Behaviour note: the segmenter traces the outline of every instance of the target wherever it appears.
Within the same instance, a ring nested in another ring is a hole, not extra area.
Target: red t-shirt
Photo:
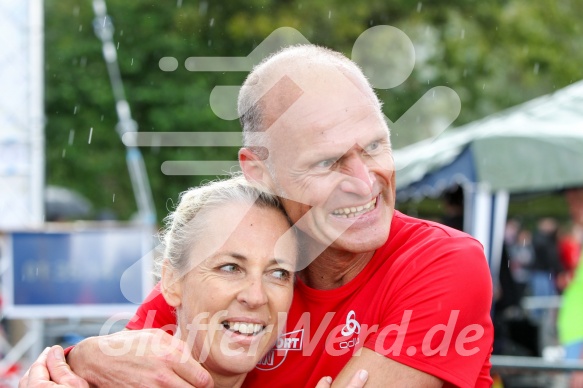
[[[272,351],[265,356],[245,380],[245,387],[307,386],[314,387],[322,376],[336,376],[357,349],[363,346],[401,363],[435,376],[445,381],[445,387],[490,387],[492,383],[489,373],[493,336],[493,329],[490,314],[492,295],[491,277],[481,245],[469,235],[435,223],[420,220],[395,212],[388,241],[379,249],[361,273],[348,284],[332,290],[315,290],[297,281],[285,331]],[[127,327],[133,329],[171,325],[175,323],[174,313],[165,302],[158,290],[153,292],[154,297],[143,304]]]

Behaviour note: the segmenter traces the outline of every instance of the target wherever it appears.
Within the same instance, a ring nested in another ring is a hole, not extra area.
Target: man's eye
[[[380,141],[374,141],[374,142],[368,145],[366,149],[367,152],[371,152],[377,150],[380,146]]]
[[[316,166],[320,168],[327,168],[332,166],[335,162],[335,160],[333,159],[325,159],[327,160],[323,160],[317,163]]]
[[[286,281],[289,280],[291,275],[289,271],[282,269],[277,269],[272,272],[272,275],[277,279],[282,281]]]
[[[219,267],[219,270],[226,272],[236,272],[240,270],[239,266],[235,264],[226,264]]]

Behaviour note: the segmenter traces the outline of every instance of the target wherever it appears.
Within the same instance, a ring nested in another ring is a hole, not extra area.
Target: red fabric
[[[573,271],[577,266],[578,261],[580,256],[581,247],[577,239],[571,236],[563,238],[559,241],[559,251],[562,264],[565,269],[569,271]]]
[[[174,308],[169,306],[166,302],[161,292],[160,283],[158,283],[151,292],[136,312],[136,313],[126,326],[127,329],[137,330],[138,329],[162,328],[170,334],[174,334],[176,321]]]
[[[245,387],[314,386],[320,378],[327,375],[336,376],[352,355],[354,350],[364,346],[397,361],[445,380],[445,387],[490,387],[492,383],[489,372],[491,365],[489,359],[492,348],[493,330],[490,315],[492,288],[489,270],[480,244],[468,235],[434,223],[418,220],[395,212],[388,242],[379,249],[364,270],[348,284],[332,290],[315,290],[298,281],[285,332],[278,343],[279,349],[269,353],[245,379]],[[150,318],[152,328],[175,322],[166,319],[173,316],[172,311],[155,298],[139,309],[136,317],[128,328],[141,328],[146,321],[147,311],[160,309],[155,318]],[[398,344],[397,327],[405,328],[401,346],[394,346]],[[483,328],[483,335],[471,342],[478,326]],[[452,328],[450,342],[443,336],[446,326]],[[438,348],[443,339],[446,346],[442,349]]]

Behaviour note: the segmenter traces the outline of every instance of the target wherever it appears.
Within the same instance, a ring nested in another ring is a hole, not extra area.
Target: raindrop
[[[73,115],[74,114],[75,116],[77,112],[77,108],[79,107],[75,106],[74,109]]]
[[[213,27],[214,23],[214,18],[211,18],[209,24],[210,27]]]
[[[418,2],[417,7],[417,12],[419,13],[421,11],[422,7],[422,2]]]
[[[83,29],[83,25],[79,25],[79,27],[78,31],[81,32]]]
[[[67,149],[63,148],[62,153],[62,158],[64,158],[66,154],[66,150]]]
[[[113,195],[112,202],[115,202],[115,192]]]
[[[100,121],[103,122],[104,118],[104,115],[101,115]]]
[[[182,4],[182,0],[177,0],[177,8],[181,8]]]
[[[209,39],[207,45],[208,43],[209,48],[212,44],[212,40]]]
[[[80,8],[79,6],[75,6],[73,9],[73,14],[76,18],[77,17],[79,16]]]
[[[539,72],[539,63],[537,63],[539,62],[535,63],[533,71],[534,71],[534,74],[538,74]]]
[[[483,86],[482,88],[484,91],[485,87],[485,83],[483,83]]]
[[[465,35],[465,29],[462,29],[461,32],[461,39],[464,39]]]
[[[131,62],[131,66],[133,66],[133,62],[134,60],[132,57]]]
[[[118,41],[116,49],[119,50],[119,46],[120,42]]]
[[[329,10],[328,15],[328,19],[331,19],[332,12],[333,11]]]
[[[74,129],[70,129],[68,143],[70,145],[72,145],[74,140],[75,131]]]
[[[120,30],[120,36],[123,36],[124,31],[122,30]]]
[[[92,137],[93,127],[92,128],[91,126],[88,140],[88,144],[91,144]]]

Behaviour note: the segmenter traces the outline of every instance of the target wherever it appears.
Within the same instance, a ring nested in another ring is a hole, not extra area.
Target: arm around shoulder
[[[159,329],[148,329],[146,330],[128,330],[104,336],[91,337],[80,342],[67,356],[67,360],[72,370],[93,385],[99,386],[150,387],[212,387],[213,383],[209,374],[197,361],[192,358],[190,350],[184,342]]]

